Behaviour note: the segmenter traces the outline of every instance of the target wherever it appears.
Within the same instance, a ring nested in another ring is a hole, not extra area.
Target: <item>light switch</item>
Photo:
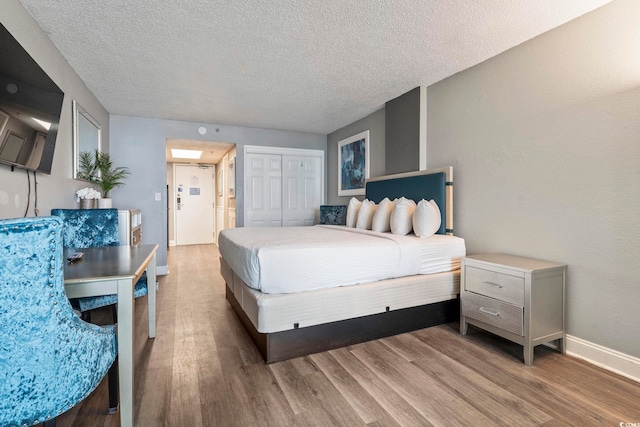
[[[161,195],[162,194],[158,192],[156,193],[155,194],[155,201],[160,201],[162,200]]]

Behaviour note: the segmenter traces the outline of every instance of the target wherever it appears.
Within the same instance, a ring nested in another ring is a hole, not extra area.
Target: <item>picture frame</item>
[[[338,143],[338,196],[344,196],[365,195],[365,182],[369,177],[370,153],[370,132],[367,130],[341,140]]]
[[[235,156],[230,158],[228,167],[229,171],[228,176],[228,184],[229,198],[235,198],[235,174],[236,176],[235,169],[235,162],[236,158]]]
[[[216,178],[216,187],[217,197],[222,197],[223,195],[223,190],[224,172],[221,164],[217,169]]]

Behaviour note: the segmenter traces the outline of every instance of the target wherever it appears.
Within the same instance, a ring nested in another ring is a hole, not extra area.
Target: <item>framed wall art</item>
[[[235,164],[236,158],[235,156],[230,158],[228,166],[229,171],[228,176],[228,182],[229,198],[235,198],[235,187],[236,171]]]
[[[370,153],[369,130],[365,131],[339,141],[338,146],[338,196],[342,196],[365,195],[365,181],[369,176],[369,163]]]

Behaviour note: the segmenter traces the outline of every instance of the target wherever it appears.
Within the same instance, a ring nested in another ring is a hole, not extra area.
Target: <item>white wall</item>
[[[23,7],[18,0],[2,0],[0,12],[0,21],[60,88],[65,94],[51,175],[37,173],[37,202],[40,216],[49,215],[52,208],[76,208],[75,191],[86,186],[85,182],[74,180],[72,176],[72,99],[77,101],[103,126],[103,143],[106,150],[108,148],[109,134],[109,116],[107,112],[93,95],[42,30]],[[0,218],[24,217],[27,204],[29,186],[26,171],[17,168],[13,173],[8,166],[0,165]],[[35,199],[33,177],[31,172],[31,193],[30,206],[27,216],[34,216],[34,205]]]
[[[255,145],[326,150],[326,136],[306,133],[187,122],[112,115],[110,119],[110,150],[114,164],[129,167],[131,174],[124,186],[113,190],[114,206],[121,208],[141,208],[143,219],[143,243],[157,243],[159,247],[157,262],[161,270],[167,266],[166,157],[166,139],[171,138],[235,143],[237,148],[236,166],[237,170],[236,193],[237,225],[242,226],[244,205],[243,201],[244,193],[244,145]],[[204,125],[209,131],[205,136],[199,135],[197,128]],[[155,193],[161,193],[161,201],[155,201]]]
[[[640,149],[640,3],[635,0],[617,0],[599,9],[428,88],[428,167],[453,165],[455,169],[455,233],[465,238],[469,253],[504,252],[567,263],[567,330],[570,335],[640,358],[640,341],[637,330],[640,323]]]

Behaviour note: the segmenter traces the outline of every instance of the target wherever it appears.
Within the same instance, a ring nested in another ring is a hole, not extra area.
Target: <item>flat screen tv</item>
[[[19,168],[50,174],[52,165],[64,95],[61,90],[49,77],[1,23],[0,26],[0,163]]]

